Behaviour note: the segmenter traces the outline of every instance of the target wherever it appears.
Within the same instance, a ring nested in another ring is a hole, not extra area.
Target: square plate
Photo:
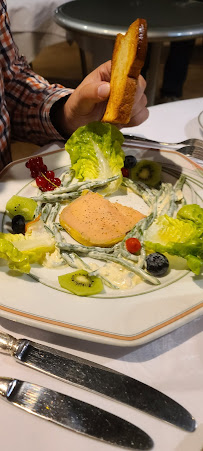
[[[92,297],[79,297],[63,291],[59,286],[57,276],[62,273],[68,272],[67,268],[59,269],[50,269],[34,266],[30,275],[25,275],[14,276],[5,264],[4,260],[0,262],[0,284],[1,288],[0,315],[9,319],[25,323],[32,326],[75,337],[92,341],[121,346],[136,346],[150,341],[175,329],[201,315],[203,310],[202,296],[203,278],[185,270],[171,270],[169,274],[161,278],[161,286],[153,286],[144,282],[129,290],[105,290],[105,293]],[[162,163],[163,181],[174,183],[180,174],[184,173],[187,179],[184,189],[184,193],[187,203],[196,203],[203,207],[202,193],[203,185],[203,170],[187,157],[171,150],[139,149],[135,146],[128,149],[126,153],[135,155],[137,159],[149,159]],[[0,231],[5,232],[8,218],[5,214],[6,201],[14,194],[24,195],[28,197],[33,195],[35,189],[32,185],[29,172],[25,165],[26,158],[12,163],[2,171],[0,181]],[[68,153],[63,150],[54,150],[43,155],[44,162],[59,175],[70,162]],[[110,199],[136,208],[145,214],[146,206],[140,198],[134,194],[123,195],[123,192],[118,192]]]

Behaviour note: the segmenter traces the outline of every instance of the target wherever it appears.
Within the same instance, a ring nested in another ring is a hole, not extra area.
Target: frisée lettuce
[[[203,261],[203,208],[195,204],[191,205],[186,205],[180,209],[177,214],[177,218],[173,218],[166,215],[160,216],[154,222],[145,233],[145,241],[144,241],[146,250],[155,252],[166,253],[186,258],[189,269],[197,275],[200,274]]]
[[[108,123],[93,122],[77,129],[68,140],[65,147],[70,156],[72,167],[75,171],[76,178],[80,181],[95,179],[104,180],[115,175],[119,175],[118,179],[110,183],[102,192],[105,195],[115,192],[119,187],[122,182],[122,176],[121,169],[124,165],[124,160],[125,156],[121,146],[124,140],[124,137],[117,127]]]

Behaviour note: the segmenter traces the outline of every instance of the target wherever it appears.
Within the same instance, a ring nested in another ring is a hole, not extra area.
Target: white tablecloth
[[[43,47],[61,42],[66,40],[66,32],[54,22],[53,17],[55,9],[63,3],[63,0],[7,0],[7,6],[11,24],[11,29],[13,33],[14,39],[19,48],[20,52],[25,55],[29,62],[32,61]]]
[[[144,382],[162,391],[173,398],[191,412],[199,425],[194,433],[188,433],[136,410],[56,380],[18,364],[11,357],[0,354],[0,375],[25,380],[57,390],[98,406],[135,424],[149,434],[154,439],[154,451],[202,451],[203,445],[203,361],[202,357],[203,341],[203,317],[199,317],[176,330],[147,344],[134,348],[117,347],[79,340],[36,329],[0,318],[0,329],[17,337],[26,337],[72,353],[112,368]],[[0,399],[0,441],[2,450],[11,451],[45,451],[65,450],[78,451],[112,451],[119,448],[85,437],[49,423],[12,406]],[[202,138],[202,132],[198,126],[197,117],[203,107],[203,98],[150,107],[150,118],[142,125],[134,129],[135,133],[148,137],[173,141],[191,137],[197,137]]]

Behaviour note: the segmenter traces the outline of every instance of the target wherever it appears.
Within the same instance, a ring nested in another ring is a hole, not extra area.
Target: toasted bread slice
[[[126,124],[129,122],[135,94],[137,86],[138,77],[145,61],[147,46],[147,25],[145,19],[138,19],[131,24],[125,35],[119,34],[117,35],[112,56],[112,62],[110,86],[110,95],[104,115],[101,122],[119,123]]]

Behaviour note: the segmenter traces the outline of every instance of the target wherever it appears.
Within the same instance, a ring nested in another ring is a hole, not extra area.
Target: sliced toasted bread
[[[129,122],[135,94],[136,90],[138,77],[145,61],[147,46],[147,25],[145,19],[138,19],[131,24],[125,35],[119,34],[117,35],[112,56],[112,62],[110,86],[110,95],[104,115],[101,122],[119,123],[126,124]]]

